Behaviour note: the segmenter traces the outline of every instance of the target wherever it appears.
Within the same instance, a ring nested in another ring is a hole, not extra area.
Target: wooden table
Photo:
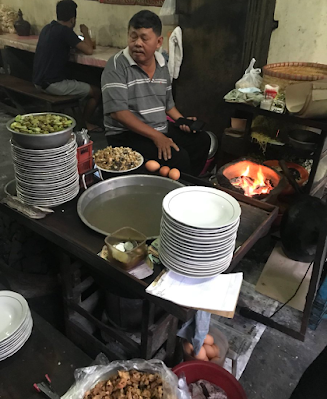
[[[32,334],[24,346],[14,355],[0,362],[0,398],[7,399],[20,399],[24,398],[33,399],[40,399],[44,396],[36,391],[33,386],[33,383],[45,381],[44,374],[48,374],[52,380],[53,387],[58,394],[62,395],[67,391],[74,381],[74,372],[76,368],[87,367],[91,364],[92,360],[65,337],[42,318],[33,311],[32,314],[34,324]]]
[[[133,351],[137,349],[133,341],[120,332],[103,324],[101,318],[97,319],[83,308],[82,299],[82,291],[90,287],[93,281],[87,278],[83,280],[79,278],[81,274],[78,270],[81,263],[89,270],[93,278],[109,291],[118,287],[132,293],[138,297],[145,299],[142,320],[142,338],[140,356],[149,359],[157,348],[155,340],[167,341],[170,347],[170,355],[174,356],[174,343],[173,339],[176,334],[178,320],[185,322],[193,316],[195,311],[145,293],[146,288],[163,269],[156,265],[154,274],[145,280],[138,280],[123,270],[110,264],[97,255],[104,244],[104,237],[85,226],[79,218],[76,210],[77,198],[56,208],[55,213],[41,220],[32,220],[0,203],[0,211],[8,215],[53,243],[64,250],[67,255],[62,260],[63,283],[66,294],[67,317],[66,319],[67,333],[70,338],[75,339],[71,331],[77,332],[81,337],[82,344],[88,337],[73,321],[73,314],[77,312],[118,341]],[[238,249],[228,270],[231,271],[257,241],[260,238],[268,232],[272,223],[277,216],[277,207],[234,193],[233,195],[239,200],[242,208],[242,213],[237,242]],[[164,309],[168,316],[157,323],[154,322],[154,305]],[[93,337],[88,344],[103,351],[109,356],[114,356],[101,342]],[[198,179],[182,175],[184,184],[211,185]],[[71,262],[69,258],[74,258],[75,262]],[[76,259],[78,264],[76,269]]]
[[[109,47],[97,46],[92,55],[86,55],[80,52],[74,52],[71,54],[70,61],[75,62],[82,65],[92,66],[102,68],[104,68],[109,58],[117,53],[121,49],[113,47]],[[32,36],[22,37],[15,34],[4,34],[0,36],[0,49],[6,48],[4,46],[12,47],[20,50],[24,50],[30,52],[35,53],[36,48],[38,40],[38,36]]]

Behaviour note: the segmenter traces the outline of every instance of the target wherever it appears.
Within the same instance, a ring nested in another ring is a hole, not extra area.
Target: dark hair
[[[77,4],[72,0],[62,0],[57,3],[56,7],[57,19],[59,21],[67,22],[68,21],[72,18],[76,18],[76,14]]]
[[[128,26],[128,30],[132,27],[135,29],[147,28],[146,29],[152,28],[154,32],[157,36],[160,36],[162,31],[162,24],[160,18],[154,13],[148,10],[142,10],[134,15],[130,20]]]

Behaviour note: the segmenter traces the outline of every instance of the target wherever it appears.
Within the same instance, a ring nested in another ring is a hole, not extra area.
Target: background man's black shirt
[[[62,80],[67,79],[65,71],[69,58],[71,48],[75,48],[80,41],[80,40],[73,30],[55,21],[53,21],[43,28],[40,34],[35,54],[33,70],[33,80],[34,84],[39,85],[49,84],[62,81]]]

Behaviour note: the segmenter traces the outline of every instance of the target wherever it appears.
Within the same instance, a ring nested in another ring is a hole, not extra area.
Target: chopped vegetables
[[[73,120],[67,117],[54,114],[43,114],[41,115],[17,115],[14,122],[10,124],[11,129],[15,131],[20,133],[33,134],[47,134],[62,131],[68,128],[73,124]]]
[[[123,171],[129,170],[137,167],[141,164],[142,160],[140,154],[128,147],[114,147],[110,146],[102,150],[97,151],[94,156],[95,164],[101,168],[106,170]]]

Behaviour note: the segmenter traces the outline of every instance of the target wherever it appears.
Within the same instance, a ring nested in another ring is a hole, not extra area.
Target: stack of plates
[[[29,307],[25,299],[20,295],[11,291],[0,291],[0,361],[3,360],[17,352],[23,346],[30,336],[32,331],[33,323]]]
[[[237,201],[230,195],[222,191],[212,188],[192,186],[179,188],[168,193],[163,201],[163,212],[160,233],[160,259],[163,265],[175,272],[189,277],[208,278],[223,272],[228,268],[232,259],[235,246],[235,242],[240,219],[241,209]]]
[[[56,148],[40,150],[29,149],[23,148],[11,140],[12,157],[14,165],[17,191],[17,197],[28,205],[51,207],[56,206],[71,200],[79,193],[79,180],[76,151],[77,147],[75,136],[73,133],[70,139],[64,146]]]

